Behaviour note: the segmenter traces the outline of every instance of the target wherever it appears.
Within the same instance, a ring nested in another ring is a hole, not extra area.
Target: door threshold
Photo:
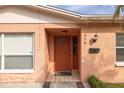
[[[66,71],[62,72],[55,72],[55,74],[53,75],[58,76],[69,75],[69,76],[72,75],[72,72],[68,71],[70,72],[64,72]]]
[[[71,71],[54,71],[57,72],[73,72]]]
[[[79,70],[72,70],[72,72],[77,72],[81,70]]]

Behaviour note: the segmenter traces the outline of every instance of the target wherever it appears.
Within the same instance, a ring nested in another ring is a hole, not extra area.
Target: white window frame
[[[4,36],[7,34],[2,33],[0,34],[1,36],[2,43],[2,47],[1,60],[1,66],[0,73],[34,73],[34,52],[35,54],[34,45],[35,45],[34,42],[34,33],[21,33],[23,34],[25,35],[26,34],[31,34],[32,36],[32,49],[33,53],[31,54],[17,54],[19,53],[15,54],[16,53],[12,54],[5,54],[4,51]],[[27,55],[28,56],[32,55],[33,59],[33,68],[31,69],[10,69],[8,70],[4,68],[5,66],[5,56],[7,56],[10,55],[15,56],[13,55],[19,56],[23,56]],[[20,32],[19,34],[16,35],[21,35],[21,34]],[[10,32],[9,34],[11,34]]]
[[[116,64],[115,64],[116,66],[124,66],[124,61],[118,61],[116,60]],[[117,49],[124,49],[124,47],[121,46],[121,47],[120,47],[116,45],[116,49],[115,50],[117,50]],[[117,34],[123,34],[124,35],[124,33],[116,33],[116,35],[115,35],[115,41],[118,41],[116,39]],[[116,52],[117,53],[117,51]],[[116,57],[118,57],[116,56]],[[117,43],[117,42],[116,42]],[[116,54],[117,55],[117,54]]]

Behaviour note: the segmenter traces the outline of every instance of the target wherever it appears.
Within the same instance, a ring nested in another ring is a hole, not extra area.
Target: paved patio
[[[63,82],[59,83],[51,83],[50,88],[77,88],[77,86],[75,82]]]

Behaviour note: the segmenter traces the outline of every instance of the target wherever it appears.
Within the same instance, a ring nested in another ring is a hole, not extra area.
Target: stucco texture
[[[34,35],[34,41],[35,43],[34,48],[35,46],[34,51],[35,52],[34,55],[35,53],[34,60],[34,70],[33,68],[34,72],[32,73],[0,73],[0,82],[38,82],[36,81],[40,82],[44,82],[44,81],[46,77],[46,73],[47,71],[45,61],[46,61],[45,56],[45,29],[41,26],[38,24],[0,24],[0,33],[5,33],[3,32],[10,33],[33,33]]]
[[[124,72],[123,67],[119,67],[115,66],[116,60],[116,40],[115,35],[116,37],[116,32],[122,31],[121,30],[119,26],[120,25],[104,24],[87,24],[89,25],[84,25],[81,31],[81,78],[84,82],[90,75],[95,75],[105,82],[116,83],[120,83],[124,82],[124,80],[123,76]],[[100,48],[100,52],[95,54],[89,53],[89,48]],[[98,37],[97,41],[95,43],[91,43],[91,39],[93,38],[96,33],[97,33]]]
[[[80,68],[80,72],[81,80],[84,81],[88,78],[87,77],[93,74],[94,74],[102,80],[106,82],[115,83],[124,83],[124,79],[123,76],[124,72],[124,68],[115,66],[116,60],[116,42],[115,38],[116,32],[120,32],[121,30],[119,25],[107,24],[84,24],[80,25],[68,24],[70,25],[64,24],[0,24],[0,33],[6,32],[7,33],[21,33],[30,32],[34,33],[35,39],[35,54],[34,58],[35,58],[34,68],[34,72],[32,73],[0,73],[0,82],[44,82],[47,76],[48,72],[54,72],[53,68],[54,64],[54,55],[53,45],[49,46],[50,42],[53,42],[53,39],[51,39],[49,31],[46,31],[46,28],[53,28],[57,27],[57,29],[62,28],[67,29],[76,27],[81,29],[79,30],[78,28],[78,30],[80,37],[80,47],[79,51],[80,55],[79,56]],[[89,48],[100,48],[100,52],[96,54],[91,54],[87,51],[89,51]],[[97,33],[98,37],[96,43],[91,44],[90,40],[93,38],[95,33]],[[53,55],[52,57],[49,55]]]
[[[54,57],[54,40],[53,36],[56,35],[61,35],[60,32],[63,28],[69,31],[68,35],[78,35],[79,37],[79,52],[78,56],[80,75],[82,81],[85,81],[90,75],[94,74],[102,80],[106,82],[115,83],[124,83],[124,67],[119,67],[115,66],[116,60],[116,42],[115,38],[116,32],[121,32],[121,30],[119,24],[107,23],[100,23],[102,22],[96,23],[88,23],[88,21],[87,22],[83,23],[77,23],[80,21],[67,16],[66,16],[52,12],[50,12],[43,10],[40,13],[39,9],[29,8],[28,7],[30,6],[3,6],[5,7],[1,7],[0,16],[0,33],[34,33],[34,55],[35,53],[34,60],[34,72],[32,73],[0,73],[0,82],[44,82],[47,77],[48,73],[53,72],[54,72],[54,64],[55,66]],[[100,52],[96,54],[92,54],[88,52],[90,48],[100,48]],[[97,41],[95,43],[91,43],[91,39],[93,38],[96,33],[97,33],[98,37]],[[93,21],[94,20],[89,20],[89,21]],[[74,29],[76,28],[77,30]]]

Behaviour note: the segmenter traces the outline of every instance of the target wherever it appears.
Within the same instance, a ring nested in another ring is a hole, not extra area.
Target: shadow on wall
[[[36,77],[36,82],[45,82],[47,75],[47,69],[45,65],[43,68],[39,69],[39,70]]]

